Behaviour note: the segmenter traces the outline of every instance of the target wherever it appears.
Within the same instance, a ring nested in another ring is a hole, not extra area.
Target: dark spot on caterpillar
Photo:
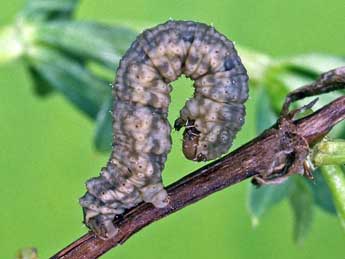
[[[226,71],[232,70],[235,66],[233,59],[229,56],[228,56],[225,58],[224,65]]]
[[[201,23],[186,21],[170,21],[143,32],[137,38],[120,61],[114,85],[113,130],[113,150],[106,167],[102,168],[100,175],[87,181],[87,192],[80,200],[84,215],[84,223],[100,237],[106,240],[116,235],[118,228],[113,223],[114,219],[142,201],[151,203],[159,209],[168,205],[169,199],[163,185],[161,174],[171,146],[170,126],[167,117],[171,87],[169,83],[175,80],[182,74],[194,80],[195,94],[185,104],[174,124],[176,130],[186,127],[183,134],[183,152],[186,158],[196,161],[212,160],[227,152],[237,132],[244,124],[245,109],[243,104],[248,96],[248,77],[239,57],[231,41],[211,27]]]
[[[184,32],[186,33],[182,33],[181,37],[183,38],[181,39],[187,42],[192,43],[194,39],[194,35],[193,34],[189,32]]]

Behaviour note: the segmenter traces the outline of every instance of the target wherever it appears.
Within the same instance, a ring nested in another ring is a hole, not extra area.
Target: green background
[[[1,173],[0,184],[0,258],[13,258],[17,249],[28,246],[37,246],[41,258],[47,258],[87,231],[81,222],[82,214],[77,199],[85,192],[84,181],[97,174],[109,156],[96,153],[92,145],[94,125],[85,117],[57,94],[47,99],[40,99],[32,94],[30,79],[21,63],[0,66],[0,167]],[[107,253],[103,258],[211,258],[289,258],[345,258],[345,236],[336,218],[316,209],[314,225],[304,245],[298,246],[292,242],[292,213],[287,202],[281,203],[263,218],[257,228],[253,230],[246,206],[246,192],[249,182],[245,182],[222,191],[152,225],[133,236],[126,244]],[[83,0],[77,13],[79,19],[96,20],[111,23],[123,23],[141,28],[163,22],[170,18],[194,20],[210,23],[239,44],[276,56],[312,52],[324,52],[344,56],[345,0],[313,1],[292,0],[288,1],[226,1],[212,0],[163,1],[155,0],[136,1]],[[173,133],[174,146],[164,172],[164,182],[168,184],[201,165],[185,160],[181,152],[181,135]],[[189,80],[182,79],[176,82],[169,118],[173,120],[187,97],[192,91]],[[234,146],[242,144],[254,136],[253,119],[255,92],[251,89],[251,98],[248,103],[248,113],[246,125],[237,138]],[[2,1],[0,8],[0,26],[10,23],[26,1]]]

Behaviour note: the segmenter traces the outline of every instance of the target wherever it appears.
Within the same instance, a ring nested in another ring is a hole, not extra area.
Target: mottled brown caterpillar
[[[165,207],[169,201],[167,193],[163,186],[161,174],[168,154],[171,148],[170,126],[167,117],[171,88],[169,83],[175,80],[182,74],[194,80],[195,92],[193,97],[187,101],[174,125],[177,130],[184,127],[183,152],[188,159],[202,161],[214,159],[227,152],[236,134],[244,123],[245,109],[243,103],[248,99],[248,76],[232,42],[212,27],[202,23],[187,21],[170,21],[147,30],[138,36],[121,60],[113,89],[114,102],[113,111],[113,150],[106,166],[101,171],[100,176],[86,181],[87,192],[79,201],[83,208],[85,224],[104,240],[117,234],[117,228],[113,223],[114,217],[143,201],[151,203],[156,207]]]

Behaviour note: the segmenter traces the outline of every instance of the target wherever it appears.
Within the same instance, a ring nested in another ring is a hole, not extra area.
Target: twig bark
[[[90,232],[86,234],[50,258],[57,259],[64,259],[97,258],[112,248],[119,244],[123,244],[129,237],[151,223],[169,215],[209,195],[253,176],[258,175],[271,168],[272,160],[272,147],[277,147],[281,146],[281,136],[278,129],[273,129],[278,125],[274,125],[272,128],[231,153],[203,167],[188,175],[167,187],[170,200],[168,207],[159,209],[145,203],[140,204],[135,208],[129,211],[120,219],[115,223],[119,228],[119,232],[114,238],[107,240],[102,240]],[[304,139],[310,146],[328,133],[334,125],[345,119],[345,96],[337,99],[309,116],[299,120],[292,122],[297,134]],[[276,168],[284,167],[288,161],[282,160],[279,164],[275,164]]]

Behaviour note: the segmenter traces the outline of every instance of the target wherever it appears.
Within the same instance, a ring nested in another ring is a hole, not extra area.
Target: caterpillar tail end
[[[84,215],[84,222],[88,228],[94,232],[98,237],[104,240],[107,240],[112,238],[115,237],[118,232],[118,228],[113,224],[114,215],[105,215],[99,214],[96,212],[85,208],[83,209]]]
[[[97,211],[83,206],[84,221],[85,225],[92,231],[100,238],[104,240],[110,239],[116,236],[119,230],[117,226],[113,223],[115,218],[117,214],[107,212],[103,212]],[[161,183],[155,183],[144,187],[140,190],[142,199],[144,201],[150,203],[157,208],[163,208],[168,205],[170,200],[167,192]],[[84,206],[86,205],[85,199],[84,197],[80,199],[80,203]]]

